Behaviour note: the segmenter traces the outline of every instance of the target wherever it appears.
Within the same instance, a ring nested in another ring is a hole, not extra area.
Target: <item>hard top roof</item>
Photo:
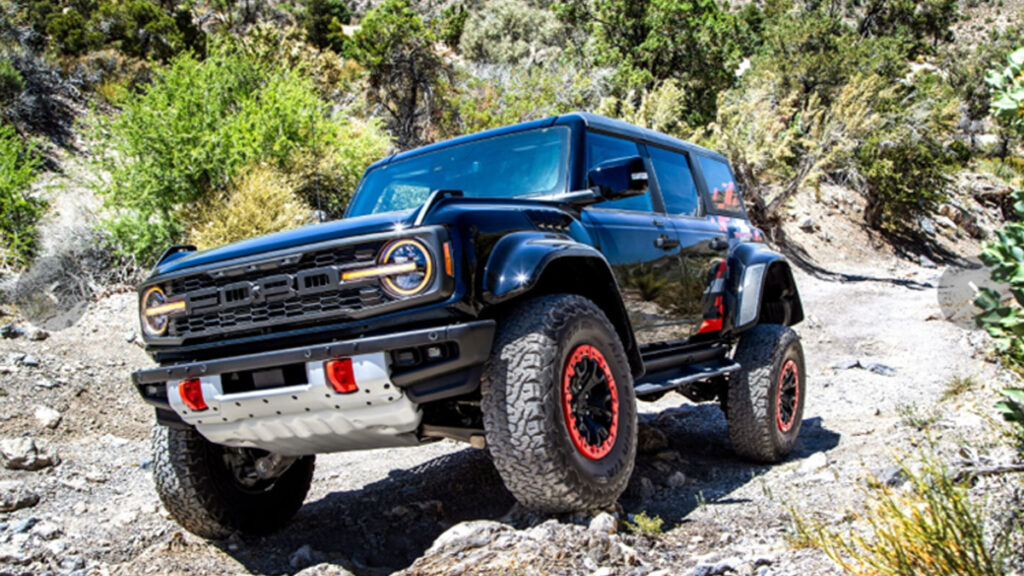
[[[368,170],[384,164],[429,152],[497,136],[538,128],[560,125],[581,124],[585,127],[612,134],[640,142],[664,147],[691,151],[722,160],[727,161],[723,155],[708,149],[659,132],[588,112],[574,112],[568,114],[506,126],[462,136],[399,153],[380,160],[371,165]]]

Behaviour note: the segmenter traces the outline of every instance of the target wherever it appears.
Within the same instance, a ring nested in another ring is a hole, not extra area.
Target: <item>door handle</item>
[[[662,234],[656,238],[655,243],[654,241],[655,246],[664,250],[670,250],[679,246],[680,244],[679,240],[671,237],[665,234]]]
[[[710,240],[709,245],[709,249],[717,251],[726,249],[730,246],[728,240],[724,237],[717,237]]]

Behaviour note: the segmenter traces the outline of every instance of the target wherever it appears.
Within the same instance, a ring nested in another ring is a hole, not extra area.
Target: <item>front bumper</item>
[[[160,422],[193,426],[213,442],[233,446],[261,448],[272,452],[291,455],[416,444],[415,432],[421,420],[420,403],[469,393],[478,387],[483,364],[489,356],[496,322],[487,320],[241,356],[135,371],[133,380],[144,400],[156,407]],[[297,365],[304,365],[306,379],[302,384],[231,392],[226,392],[220,375]],[[359,393],[338,395],[325,380],[323,366],[327,359],[352,357]],[[453,352],[440,361],[405,369],[396,366],[391,352],[441,344]],[[176,392],[179,381],[197,377],[202,383],[203,396],[209,408],[199,412],[189,411]]]

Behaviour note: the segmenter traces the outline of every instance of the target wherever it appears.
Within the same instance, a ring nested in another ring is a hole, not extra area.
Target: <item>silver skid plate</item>
[[[260,448],[275,453],[291,456],[330,452],[414,445],[419,443],[414,433],[423,415],[417,406],[391,382],[385,353],[352,356],[353,369],[359,390],[349,394],[338,394],[328,383],[324,373],[324,362],[306,362],[307,384],[258,390],[229,394],[224,394],[220,375],[201,376],[203,397],[209,408],[193,412],[181,400],[177,381],[167,382],[167,395],[172,407],[186,423],[192,425],[210,441],[227,446]]]

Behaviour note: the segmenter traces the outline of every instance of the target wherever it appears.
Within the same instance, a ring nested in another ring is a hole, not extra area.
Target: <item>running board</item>
[[[691,365],[683,368],[683,375],[664,382],[656,383],[645,383],[635,387],[635,392],[637,397],[669,391],[684,385],[716,377],[727,375],[740,369],[742,365],[727,359],[723,363],[711,365]]]

